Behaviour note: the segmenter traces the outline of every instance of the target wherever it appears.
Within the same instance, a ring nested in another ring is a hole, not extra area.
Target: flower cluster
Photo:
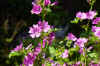
[[[35,64],[35,62],[38,63],[43,66],[81,66],[86,66],[86,64],[90,66],[95,66],[100,65],[100,63],[95,64],[95,63],[90,61],[94,58],[95,59],[99,57],[96,57],[96,53],[93,51],[91,51],[91,49],[95,48],[91,45],[88,44],[93,44],[95,43],[91,42],[91,38],[89,37],[94,37],[93,34],[91,35],[89,35],[88,39],[84,37],[86,36],[83,35],[86,35],[88,31],[92,32],[91,31],[87,29],[89,28],[90,28],[89,23],[86,25],[87,31],[84,32],[85,34],[80,34],[79,37],[77,37],[73,34],[75,33],[68,33],[67,37],[63,39],[60,40],[55,38],[56,31],[57,30],[53,28],[47,23],[49,22],[44,20],[46,19],[44,18],[48,10],[49,11],[50,11],[50,7],[57,4],[57,2],[53,2],[52,4],[51,0],[37,0],[38,3],[32,2],[33,6],[31,12],[33,14],[41,14],[38,16],[41,16],[43,21],[38,21],[38,23],[37,24],[33,24],[29,29],[29,36],[34,39],[31,39],[33,43],[34,40],[34,46],[32,43],[28,45],[24,50],[23,45],[22,43],[12,50],[11,51],[13,52],[11,56],[16,56],[23,54],[25,54],[24,57],[22,64],[19,66],[34,66]],[[76,14],[76,18],[75,19],[76,23],[79,23],[76,21],[80,20],[81,21],[87,19],[86,22],[88,19],[90,23],[92,20],[92,28],[91,28],[94,33],[94,35],[100,38],[100,26],[98,27],[97,27],[100,21],[100,17],[94,17],[97,15],[96,11],[93,11],[91,10],[87,12],[81,12],[81,11]],[[19,50],[23,49],[22,53],[16,51],[21,51]],[[89,27],[87,28],[87,25]],[[36,37],[38,39],[35,39]],[[73,46],[70,45],[73,44]],[[20,53],[22,54],[17,54]],[[91,63],[86,63],[89,62]],[[42,61],[39,61],[40,60]]]
[[[92,20],[97,14],[96,11],[93,11],[89,10],[91,11],[84,13],[86,12],[78,12],[76,15],[76,17],[83,20],[84,19],[88,19]]]
[[[52,6],[57,4],[57,1],[56,1],[52,3],[51,2],[50,0],[45,0],[42,2],[43,1],[38,1],[42,3],[38,3],[32,2],[33,7],[32,8],[31,13],[34,14],[40,14],[43,10],[44,12],[43,8],[45,8],[41,5],[43,4],[46,8],[46,6],[51,5]]]
[[[98,37],[100,40],[100,27],[92,26],[92,32],[94,32],[94,35]],[[98,25],[100,21],[100,17],[96,17],[93,21],[92,24]]]
[[[30,26],[29,33],[32,38],[39,37],[40,37],[42,31],[43,32],[48,32],[51,28],[49,24],[48,26],[48,22],[44,21],[43,22],[39,21],[38,24],[34,25],[31,27]]]
[[[23,63],[23,64],[20,64],[23,65],[24,64],[25,66],[33,66],[35,60],[37,56],[41,51],[41,44],[39,42],[38,46],[34,49],[34,52],[30,52],[26,55],[28,56],[25,56]]]

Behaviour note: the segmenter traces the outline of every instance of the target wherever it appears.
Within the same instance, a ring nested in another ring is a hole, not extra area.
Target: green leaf
[[[49,8],[45,9],[48,11],[46,12],[51,12],[53,11]]]
[[[13,57],[14,56],[20,56],[20,53],[18,52],[12,52],[9,54],[9,58]]]
[[[71,46],[72,40],[68,40],[66,44],[66,46],[70,48]]]
[[[54,57],[56,55],[56,51],[54,47],[49,47],[49,49],[50,55]]]
[[[87,55],[92,58],[97,58],[98,57],[96,53],[91,53]]]
[[[79,18],[75,18],[75,19],[70,22],[72,23],[76,23],[76,25],[79,21]]]

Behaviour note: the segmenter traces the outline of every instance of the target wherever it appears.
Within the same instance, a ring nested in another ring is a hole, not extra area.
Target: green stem
[[[87,60],[86,49],[84,47],[85,59],[85,66],[86,66],[87,62]]]

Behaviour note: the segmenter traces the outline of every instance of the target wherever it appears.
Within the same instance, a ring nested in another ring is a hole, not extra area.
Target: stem
[[[91,4],[90,10],[94,9],[93,8],[93,4]]]
[[[86,48],[84,48],[84,52],[85,58],[85,66],[86,66],[87,62],[87,58],[86,55],[87,57],[86,52]]]

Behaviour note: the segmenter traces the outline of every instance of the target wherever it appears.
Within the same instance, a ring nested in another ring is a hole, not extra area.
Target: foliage
[[[31,12],[31,13],[39,16],[42,18],[36,23],[38,24],[33,24],[33,26],[29,27],[29,31],[28,31],[30,38],[23,40],[23,42],[15,48],[9,53],[9,57],[10,59],[15,57],[18,56],[22,56],[24,57],[20,59],[22,62],[20,64],[16,61],[14,62],[16,63],[15,65],[17,66],[18,64],[21,66],[65,66],[69,65],[76,66],[82,65],[83,66],[87,66],[100,65],[99,55],[96,51],[96,46],[94,45],[99,45],[100,43],[100,26],[97,25],[100,25],[100,18],[99,18],[96,16],[100,13],[97,14],[97,11],[96,11],[92,8],[95,2],[95,0],[88,1],[89,5],[91,6],[89,10],[90,11],[82,12],[80,11],[76,13],[76,17],[72,20],[71,20],[69,24],[77,24],[87,22],[84,24],[80,24],[84,31],[80,32],[79,37],[70,32],[65,36],[61,39],[60,37],[59,41],[56,35],[58,30],[58,34],[59,32],[63,32],[57,35],[64,34],[64,36],[66,31],[63,30],[50,25],[49,24],[48,22],[49,18],[47,19],[45,18],[50,16],[48,15],[51,14],[53,18],[52,8],[57,6],[58,2],[58,1],[45,0],[41,0],[34,2],[33,0],[32,4],[33,6]],[[59,16],[58,18],[60,18]]]

